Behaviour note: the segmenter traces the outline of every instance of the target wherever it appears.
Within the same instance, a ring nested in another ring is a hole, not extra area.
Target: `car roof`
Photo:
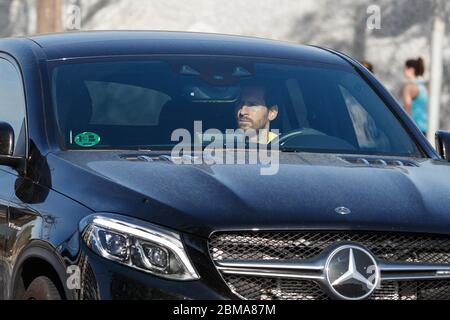
[[[347,65],[349,63],[337,55],[321,48],[286,42],[250,37],[204,33],[159,31],[92,31],[90,32],[74,32],[39,35],[28,38],[41,48],[48,60],[53,60],[84,57],[124,55],[178,54],[231,55],[303,60],[313,62]]]

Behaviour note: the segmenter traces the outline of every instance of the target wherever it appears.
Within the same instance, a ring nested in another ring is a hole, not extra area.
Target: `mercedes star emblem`
[[[337,248],[330,254],[325,265],[326,279],[330,290],[336,298],[350,300],[357,300],[364,299],[371,295],[379,283],[380,279],[380,274],[378,266],[372,254],[363,248],[353,245],[345,245]]]
[[[351,210],[345,207],[337,207],[335,210],[336,213],[343,215],[347,215],[351,213]]]

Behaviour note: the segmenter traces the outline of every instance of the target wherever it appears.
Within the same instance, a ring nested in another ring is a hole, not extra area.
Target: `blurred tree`
[[[62,27],[62,5],[61,0],[37,0],[37,33],[61,32],[63,28]]]

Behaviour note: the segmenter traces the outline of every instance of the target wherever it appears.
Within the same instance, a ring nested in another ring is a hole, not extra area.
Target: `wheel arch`
[[[52,245],[40,240],[33,240],[27,247],[23,249],[16,261],[12,274],[10,284],[10,297],[13,299],[17,298],[20,291],[26,288],[35,277],[42,275],[49,277],[53,281],[54,281],[63,298],[71,300],[74,298],[73,293],[67,287],[66,283],[67,279],[66,268],[62,259]]]

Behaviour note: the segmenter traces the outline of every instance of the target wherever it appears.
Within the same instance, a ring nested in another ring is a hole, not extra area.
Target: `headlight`
[[[193,280],[200,279],[185,251],[179,235],[175,233],[142,221],[111,214],[88,216],[81,222],[80,227],[82,231],[82,238],[87,245],[95,252],[105,258],[158,276],[175,280]]]

